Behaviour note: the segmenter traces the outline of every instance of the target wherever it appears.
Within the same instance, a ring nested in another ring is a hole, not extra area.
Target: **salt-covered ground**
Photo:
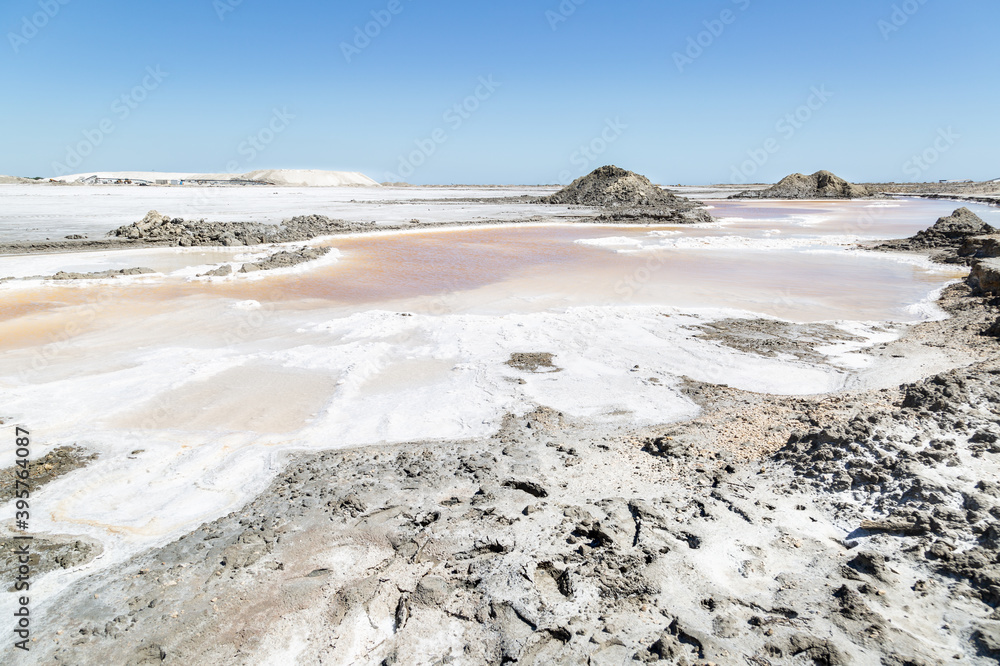
[[[81,568],[53,573],[39,582],[40,596],[238,508],[265,488],[290,452],[402,441],[471,438],[494,433],[504,415],[540,404],[598,423],[664,423],[692,416],[697,407],[677,389],[682,377],[754,392],[805,395],[916,378],[929,366],[947,367],[948,358],[929,356],[918,372],[908,358],[875,360],[865,349],[897,337],[900,323],[941,316],[931,304],[935,291],[962,274],[900,256],[861,254],[848,246],[859,239],[910,235],[956,207],[946,202],[904,201],[774,205],[719,202],[714,211],[722,223],[698,228],[649,228],[566,225],[387,234],[318,240],[337,248],[323,262],[271,274],[200,280],[195,274],[219,263],[238,263],[260,254],[243,248],[202,250],[168,249],[0,258],[0,278],[147,265],[161,273],[118,281],[55,283],[34,280],[0,283],[0,373],[5,429],[16,423],[33,430],[37,455],[70,443],[101,454],[97,461],[48,485],[33,497],[33,531],[87,536],[104,544],[104,555]],[[171,189],[44,188],[41,201],[16,186],[1,190],[4,235],[34,225],[69,233],[78,222],[95,233],[136,219],[152,207],[176,216],[277,220],[299,212],[384,221],[385,213],[447,221],[474,213],[490,219],[525,219],[541,208],[522,204],[400,203],[344,191],[262,193],[257,190],[223,190],[211,213],[192,213]],[[726,318],[764,316],[804,322],[832,321],[809,341],[816,358],[749,353],[700,336],[703,325]],[[516,352],[552,353],[556,369],[526,377],[505,363]],[[406,188],[399,199],[434,199],[445,196],[441,189]],[[453,190],[455,198],[512,196],[511,190]],[[0,518],[9,527],[13,506],[5,506]],[[991,222],[996,210],[976,210]],[[13,464],[8,450],[0,467]]]
[[[98,237],[117,227],[140,220],[151,210],[175,217],[223,222],[240,221],[275,223],[300,215],[320,214],[336,219],[397,224],[413,220],[454,222],[490,219],[512,220],[535,215],[553,216],[566,208],[526,204],[522,205],[491,206],[450,200],[548,195],[556,188],[338,187],[164,187],[7,185],[0,187],[0,241],[58,239],[71,234]]]

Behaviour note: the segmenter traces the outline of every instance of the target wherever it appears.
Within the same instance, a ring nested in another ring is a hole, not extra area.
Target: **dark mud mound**
[[[244,264],[239,272],[243,273],[273,270],[292,267],[310,261],[318,259],[329,253],[330,248],[311,248],[305,247],[295,251],[283,251],[273,254],[261,261]]]
[[[910,238],[887,241],[874,248],[886,251],[911,251],[942,250],[941,254],[934,256],[935,260],[950,263],[971,263],[973,259],[997,256],[998,238],[994,235],[998,231],[988,224],[967,208],[963,207],[954,211],[950,216],[939,218],[933,226],[916,234]]]
[[[631,221],[677,223],[711,222],[712,218],[701,203],[677,196],[655,185],[646,177],[616,166],[604,166],[577,180],[553,195],[540,199],[540,203],[563,205],[580,205],[606,210],[599,220],[612,222]]]
[[[615,166],[604,166],[585,176],[580,178],[554,195],[544,198],[542,202],[563,205],[570,204],[603,207],[673,206],[680,198],[654,185],[646,177]]]
[[[773,187],[758,191],[747,191],[731,196],[730,199],[834,199],[879,198],[878,192],[865,186],[853,184],[828,171],[822,170],[810,175],[796,173],[786,177]]]
[[[962,244],[971,237],[995,233],[997,231],[968,209],[963,207],[954,211],[950,216],[939,218],[933,226],[918,233],[906,241],[912,249],[924,249],[956,246]]]

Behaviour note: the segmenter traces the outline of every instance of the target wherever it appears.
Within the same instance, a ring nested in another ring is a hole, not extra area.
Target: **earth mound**
[[[587,175],[580,178],[553,195],[539,199],[540,203],[562,205],[579,205],[603,209],[607,212],[599,217],[597,221],[659,221],[677,223],[711,222],[712,218],[704,209],[703,204],[668,192],[657,186],[644,176],[612,165],[599,168]]]
[[[933,226],[925,230],[919,232],[909,240],[912,244],[927,248],[950,246],[966,240],[971,237],[995,233],[997,231],[967,208],[963,207],[954,211],[950,216],[939,218]]]
[[[963,207],[956,210],[949,216],[939,218],[935,224],[909,238],[888,241],[879,245],[875,249],[889,251],[943,250],[933,259],[948,263],[969,263],[976,259],[996,257],[1000,248],[996,230],[967,208]]]
[[[880,197],[879,193],[865,186],[853,184],[828,171],[822,170],[810,175],[806,175],[798,173],[789,175],[772,187],[757,191],[747,191],[731,196],[730,199],[820,199],[833,198],[837,199],[876,198]]]
[[[316,215],[298,217],[285,221],[281,225],[243,222],[210,223],[203,221],[189,221],[162,215],[156,211],[150,211],[141,221],[120,227],[110,232],[109,236],[147,242],[184,246],[247,246],[268,243],[301,242],[325,235],[363,231],[369,228],[371,224],[347,222]]]
[[[648,206],[670,206],[675,204],[679,198],[652,184],[646,177],[615,166],[603,166],[589,174],[578,179],[555,194],[543,199],[546,203],[582,205],[600,207]]]

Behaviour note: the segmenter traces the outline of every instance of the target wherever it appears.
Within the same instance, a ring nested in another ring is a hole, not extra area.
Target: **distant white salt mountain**
[[[275,186],[302,187],[338,187],[351,186],[378,187],[379,183],[359,172],[279,169],[275,170],[257,170],[242,174],[159,172],[126,171],[114,172],[94,172],[75,174],[57,177],[52,180],[66,183],[103,184],[130,181],[134,183],[161,184],[244,184],[263,183]]]

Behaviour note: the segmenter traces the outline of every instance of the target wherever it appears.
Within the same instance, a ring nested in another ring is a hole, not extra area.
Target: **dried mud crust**
[[[562,370],[553,363],[554,354],[545,352],[526,352],[522,353],[513,353],[510,358],[506,363],[507,365],[523,372],[536,373],[542,372],[543,373],[560,372]]]
[[[248,273],[288,268],[321,258],[330,252],[331,248],[326,247],[314,248],[304,247],[290,251],[280,251],[271,255],[260,261],[243,264],[239,272]]]
[[[97,454],[90,453],[78,447],[64,446],[53,450],[41,458],[31,461],[29,465],[30,483],[32,492],[36,492],[47,484],[70,472],[83,467],[97,458]],[[6,502],[15,497],[17,473],[21,468],[14,466],[0,470],[0,502]]]
[[[89,563],[103,552],[102,546],[94,540],[79,537],[53,535],[32,538],[30,542],[30,552],[28,564],[31,568],[31,575],[37,577],[54,570],[69,569]],[[17,578],[19,568],[24,563],[20,561],[20,549],[26,545],[26,541],[0,535],[0,575],[6,583],[5,592],[15,593],[14,582]]]
[[[698,326],[703,332],[698,336],[704,339],[716,341],[728,347],[741,351],[769,357],[782,356],[792,356],[804,360],[818,360],[824,356],[813,349],[819,344],[829,344],[833,342],[857,342],[863,339],[828,324],[799,324],[777,320],[757,319],[725,319]]]

